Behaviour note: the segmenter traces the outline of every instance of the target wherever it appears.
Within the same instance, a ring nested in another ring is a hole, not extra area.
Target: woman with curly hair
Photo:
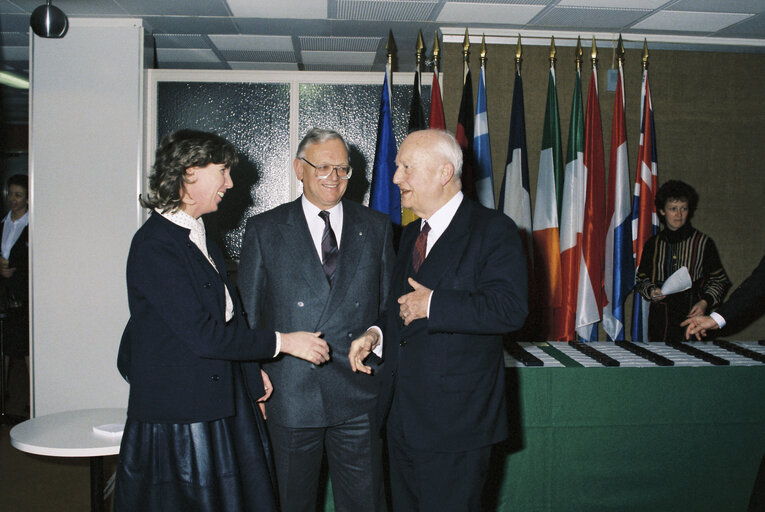
[[[644,247],[636,279],[636,290],[647,300],[651,301],[649,316],[648,337],[649,341],[683,341],[685,331],[680,325],[685,319],[701,315],[720,304],[731,284],[723,267],[715,245],[711,238],[694,228],[690,222],[698,204],[699,197],[693,187],[679,180],[669,180],[660,187],[655,198],[655,204],[664,228],[656,235],[648,239]],[[666,296],[661,293],[661,287],[668,277],[683,266],[687,267],[693,285],[690,290]]]
[[[233,183],[229,172],[237,162],[236,150],[226,140],[214,134],[183,129],[164,138],[159,146],[150,180],[150,194],[140,202],[153,213],[134,236],[127,260],[127,285],[130,315],[120,346],[117,366],[130,385],[129,401],[117,472],[114,511],[258,511],[271,512],[277,510],[269,446],[260,409],[254,403],[267,399],[272,392],[268,376],[260,370],[259,361],[287,353],[318,365],[329,360],[329,348],[319,333],[298,332],[288,333],[249,329],[240,312],[242,308],[230,284],[221,250],[206,237],[202,215],[214,212]]]

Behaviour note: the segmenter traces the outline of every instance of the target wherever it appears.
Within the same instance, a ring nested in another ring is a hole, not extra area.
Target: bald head
[[[396,160],[397,168],[393,181],[401,189],[401,204],[420,217],[426,219],[452,198],[461,188],[460,176],[462,164],[462,151],[454,136],[443,130],[423,130],[411,133],[404,141],[399,149]]]

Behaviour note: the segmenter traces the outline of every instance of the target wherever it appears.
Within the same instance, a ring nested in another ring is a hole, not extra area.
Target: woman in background
[[[130,385],[128,416],[124,431],[117,472],[114,511],[273,511],[277,510],[268,444],[262,418],[253,401],[270,397],[270,381],[254,361],[273,358],[282,351],[318,365],[329,359],[328,345],[316,333],[298,332],[289,334],[249,330],[227,277],[222,251],[206,238],[202,215],[216,211],[227,190],[233,186],[229,170],[238,162],[234,147],[218,135],[184,129],[166,136],[159,145],[150,180],[151,193],[140,203],[154,211],[133,238],[127,262],[127,282],[130,316],[121,343],[117,366]]]
[[[5,324],[5,353],[8,358],[26,358],[28,368],[29,346],[29,284],[28,217],[28,176],[17,174],[9,178],[7,184],[7,203],[10,210],[0,224],[0,236],[2,240],[0,259],[0,286],[4,295],[4,306],[7,317]]]
[[[648,239],[644,247],[636,279],[636,288],[640,295],[651,302],[649,316],[648,339],[652,341],[684,341],[684,330],[680,325],[687,318],[701,315],[720,304],[731,284],[723,267],[716,247],[712,239],[694,228],[690,222],[696,209],[699,197],[694,188],[682,181],[669,180],[660,187],[655,198],[655,205],[665,229]],[[661,287],[668,277],[683,266],[687,267],[693,285],[690,290],[665,296],[661,292]]]

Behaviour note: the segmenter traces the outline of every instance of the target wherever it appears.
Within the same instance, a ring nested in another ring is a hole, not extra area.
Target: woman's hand
[[[264,420],[266,419],[265,403],[270,397],[273,391],[273,387],[269,377],[265,371],[261,369],[261,374],[265,392],[265,394],[257,400],[260,410]]]
[[[654,286],[651,290],[650,295],[652,303],[653,302],[657,302],[662,301],[665,297],[662,293],[660,288],[656,286]]]
[[[330,354],[329,347],[326,342],[320,338],[321,332],[308,333],[310,332],[299,331],[291,333],[281,333],[281,347],[280,351],[298,358],[303,359],[317,365],[322,364],[330,360]]]
[[[706,314],[708,303],[705,299],[703,299],[694,304],[687,316],[689,318]]]

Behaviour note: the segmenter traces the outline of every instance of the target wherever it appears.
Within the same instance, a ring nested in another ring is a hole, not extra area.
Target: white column
[[[73,409],[126,406],[128,388],[115,367],[121,332],[129,316],[125,284],[125,264],[131,238],[141,221],[138,199],[141,179],[143,124],[144,31],[140,19],[71,19],[67,34],[62,39],[43,39],[32,35],[30,46],[30,229],[32,354],[31,378],[34,416]]]

